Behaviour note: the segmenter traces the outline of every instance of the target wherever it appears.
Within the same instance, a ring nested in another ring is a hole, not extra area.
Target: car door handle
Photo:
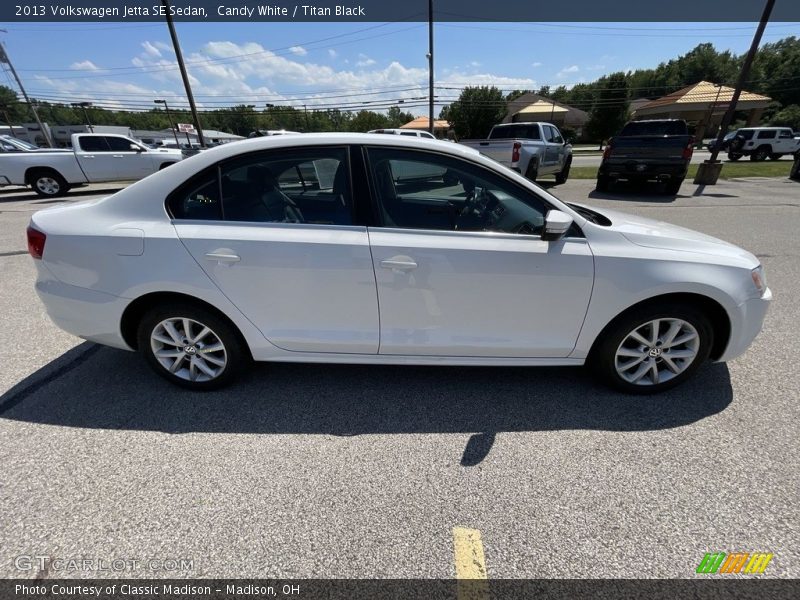
[[[118,154],[113,155],[114,158],[124,158],[124,155]]]
[[[406,257],[395,257],[395,258],[384,260],[380,263],[382,268],[391,269],[399,272],[412,270],[417,268],[417,263],[411,259]]]
[[[205,259],[212,261],[216,261],[222,263],[233,263],[238,262],[242,259],[238,255],[222,250],[211,252],[205,254]]]

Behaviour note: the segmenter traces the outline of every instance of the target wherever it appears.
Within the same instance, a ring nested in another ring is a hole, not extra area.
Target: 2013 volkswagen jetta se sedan
[[[445,142],[358,134],[313,134],[248,140],[208,150],[105,198],[36,212],[28,230],[28,245],[39,272],[35,287],[53,321],[64,330],[97,343],[142,353],[155,371],[174,383],[200,391],[231,382],[252,361],[438,365],[591,365],[603,379],[625,392],[646,393],[667,389],[687,379],[705,360],[727,361],[744,352],[760,330],[771,295],[758,260],[745,250],[711,237],[661,222],[564,203],[524,178],[469,149]]]

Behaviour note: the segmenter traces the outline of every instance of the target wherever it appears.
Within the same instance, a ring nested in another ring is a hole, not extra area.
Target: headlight
[[[762,265],[760,265],[751,271],[751,277],[754,285],[760,296],[763,294],[767,288],[767,284],[764,269]]]

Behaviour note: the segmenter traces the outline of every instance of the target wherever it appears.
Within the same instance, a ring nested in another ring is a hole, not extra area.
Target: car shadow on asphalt
[[[727,365],[705,364],[695,377],[678,388],[652,397],[619,394],[595,382],[582,367],[436,367],[278,363],[259,363],[244,378],[227,389],[197,394],[177,387],[156,376],[138,355],[85,342],[19,383],[0,397],[0,418],[33,423],[78,428],[184,433],[317,434],[348,436],[366,434],[473,433],[461,461],[466,467],[480,463],[490,451],[497,433],[566,430],[642,431],[666,429],[688,425],[723,411],[732,401],[732,388]]]
[[[70,191],[65,195],[50,199],[41,197],[31,190],[15,190],[13,194],[9,194],[4,196],[0,196],[0,203],[25,202],[29,202],[37,205],[63,202],[67,202],[87,196],[100,196],[111,195],[125,188],[127,186],[122,185],[114,187],[87,189],[76,188]]]

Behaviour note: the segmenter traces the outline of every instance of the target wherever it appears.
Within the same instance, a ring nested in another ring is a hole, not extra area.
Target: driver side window
[[[394,148],[377,147],[368,149],[368,156],[379,213],[385,227],[432,230],[471,231],[486,231],[538,235],[542,231],[546,206],[535,194],[506,180],[475,164],[446,156],[429,152]]]

